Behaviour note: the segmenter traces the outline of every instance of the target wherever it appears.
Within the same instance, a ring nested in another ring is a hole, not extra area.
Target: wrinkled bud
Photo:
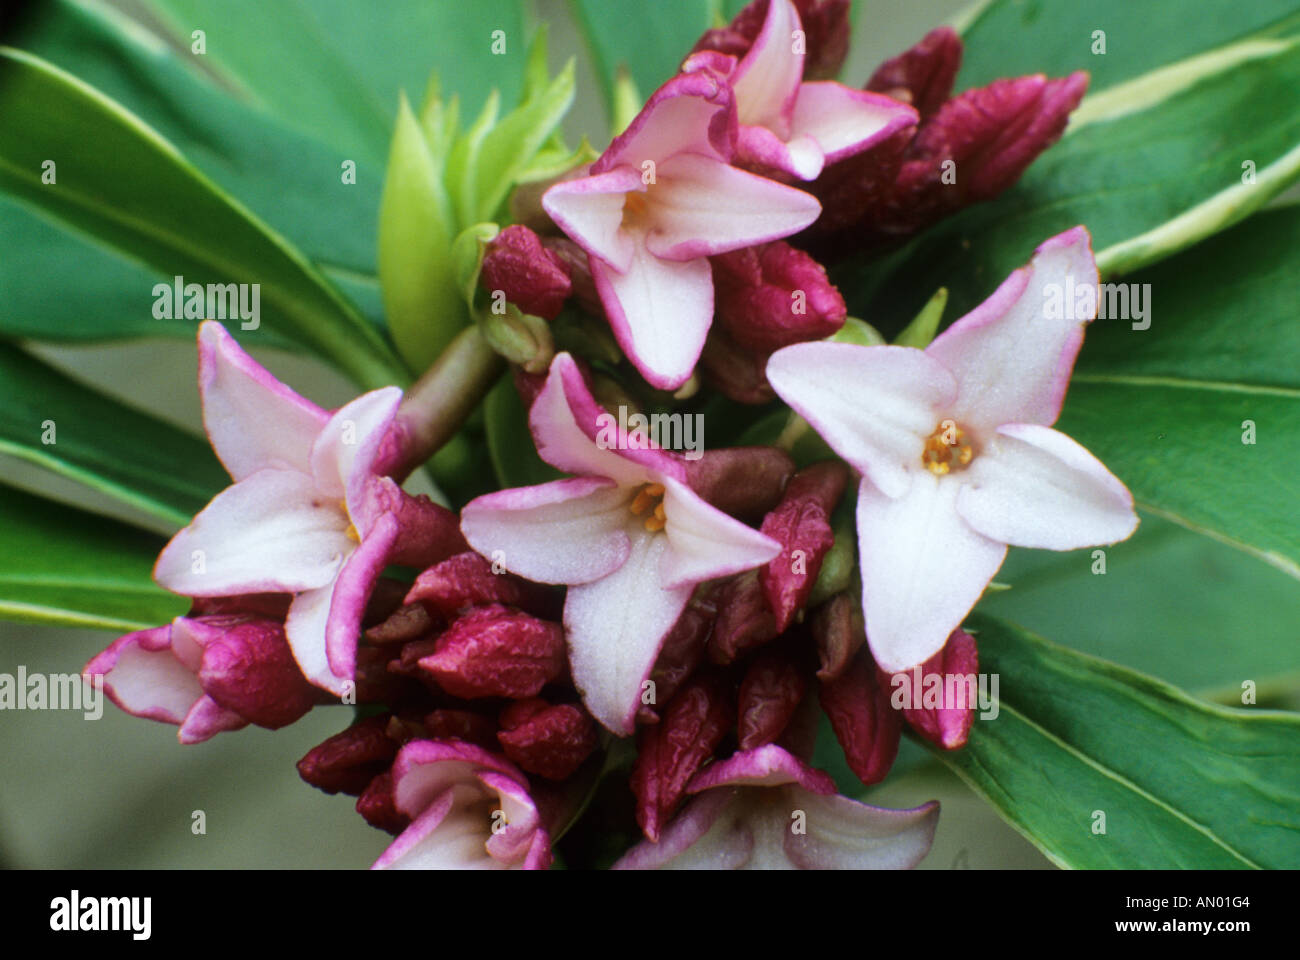
[[[795,343],[823,339],[839,330],[847,314],[846,305],[837,288],[830,282],[823,267],[807,253],[781,241],[773,241],[712,257],[716,319],[734,343],[748,350],[770,352]]]
[[[555,591],[523,580],[505,572],[494,572],[492,562],[471,550],[451,557],[425,570],[418,575],[406,597],[406,604],[420,603],[434,618],[447,622],[470,608],[495,604],[510,605],[543,617],[558,617],[559,611]]]
[[[530,700],[513,703],[503,711],[501,717],[502,729],[496,735],[507,757],[524,770],[555,781],[567,780],[585,761],[597,747],[597,731],[593,719],[580,707],[572,704],[549,705],[545,700]]]
[[[501,697],[520,699],[536,696],[546,684],[561,676],[565,668],[564,632],[559,624],[538,619],[528,614],[496,604],[471,610],[457,619],[436,641],[435,652],[419,659],[420,668],[430,674],[447,693],[460,698]]]
[[[782,450],[768,445],[707,450],[698,460],[682,460],[689,486],[705,501],[722,511],[743,520],[754,520],[764,515],[778,503],[795,467],[793,460]]]
[[[805,188],[821,202],[822,214],[805,233],[806,237],[815,239],[823,256],[839,254],[878,242],[880,211],[892,196],[905,153],[916,133],[916,127],[908,127],[897,132],[871,149],[829,165],[815,181]]]
[[[944,647],[918,668],[891,677],[882,674],[881,681],[890,685],[891,699],[897,699],[904,684],[909,687],[911,707],[902,709],[903,715],[917,733],[933,743],[947,750],[957,749],[965,745],[973,722],[978,695],[977,687],[979,670],[976,640],[969,634],[959,629],[952,633]],[[937,705],[926,706],[926,679],[935,676],[942,678],[943,684]],[[958,698],[955,702],[946,702],[950,691]]]
[[[844,673],[859,649],[866,643],[861,616],[852,597],[847,593],[838,593],[814,611],[809,624],[810,631],[816,643],[820,665],[817,675],[820,680],[827,681],[836,679]]]
[[[838,678],[820,683],[820,703],[844,752],[848,767],[867,785],[879,782],[887,775],[896,757],[901,737],[902,719],[899,711],[893,709],[889,701],[889,692],[878,678],[876,668],[868,653],[863,649]]]
[[[202,690],[221,706],[263,727],[277,729],[298,720],[323,699],[321,692],[306,681],[299,669],[285,637],[283,624],[275,621],[232,617],[209,616],[201,618],[177,618],[173,625],[173,644],[186,637],[203,650],[197,677]]]
[[[944,104],[929,122],[923,125],[906,153],[888,209],[890,232],[912,232],[968,205],[993,198],[1013,185],[1038,155],[1062,136],[1070,114],[1084,96],[1089,76],[1081,71],[1064,78],[1050,80],[1042,75],[997,80],[988,86],[967,91]],[[943,183],[943,174],[948,161],[956,182]]]
[[[688,605],[666,636],[649,678],[655,692],[655,703],[668,703],[686,680],[703,661],[707,638],[716,618],[715,589],[709,585],[697,589]],[[643,705],[638,712],[638,722],[658,723],[659,713],[652,705]]]
[[[377,715],[363,720],[349,728],[329,738],[307,753],[297,764],[298,772],[304,781],[330,794],[341,792],[359,796],[375,777],[387,770],[396,756],[401,744],[389,736],[387,731],[389,715]]]
[[[776,397],[766,378],[766,366],[771,353],[743,348],[720,329],[716,328],[708,336],[697,368],[709,385],[729,399],[739,403],[757,405],[768,403]]]
[[[497,726],[492,717],[466,710],[440,708],[432,711],[423,717],[422,724],[427,738],[438,740],[459,740],[477,745],[489,750],[497,750],[496,732]]]
[[[794,0],[805,36],[805,56],[802,79],[809,81],[831,79],[838,74],[849,49],[851,0]],[[739,12],[727,27],[706,31],[692,49],[692,53],[710,49],[740,58],[747,53],[761,30],[768,11],[768,0],[755,0]]]
[[[756,571],[748,571],[729,580],[720,589],[717,600],[718,614],[708,645],[711,662],[722,665],[731,663],[742,655],[767,643],[778,635],[775,619],[769,607]]]
[[[790,481],[781,502],[763,520],[761,531],[781,544],[782,552],[761,569],[759,578],[778,633],[785,632],[799,610],[804,607],[821,570],[823,559],[835,542],[830,517],[841,497],[849,477],[849,469],[841,461],[824,461],[799,471]]]
[[[409,817],[397,810],[394,799],[392,771],[385,771],[373,778],[359,797],[356,804],[356,810],[370,825],[394,835],[401,833],[412,822]]]
[[[915,107],[923,121],[933,115],[949,98],[962,61],[963,45],[959,35],[950,27],[944,26],[932,30],[915,46],[882,64],[871,77],[865,89],[892,97]]]
[[[556,317],[572,290],[569,274],[562,260],[545,248],[536,233],[524,225],[516,224],[505,228],[487,245],[480,272],[480,285],[491,296],[501,290],[507,302],[515,304],[524,313],[552,320]]]
[[[452,555],[470,549],[460,531],[460,520],[457,514],[433,502],[425,495],[413,496],[404,493],[396,484],[387,479],[372,488],[368,495],[373,498],[373,508],[392,513],[396,520],[399,533],[387,557],[388,563],[406,566],[423,567],[439,562]]]
[[[667,705],[660,724],[643,728],[638,737],[638,755],[630,776],[630,786],[637,799],[637,821],[648,839],[656,841],[684,795],[688,781],[712,755],[717,746],[730,729],[734,718],[731,693],[725,679],[716,672],[708,672],[694,676]]]
[[[738,733],[740,750],[750,750],[774,742],[787,728],[807,690],[807,681],[794,659],[785,651],[765,650],[756,657],[744,676],[739,691],[739,712]]]
[[[421,603],[411,603],[402,606],[393,612],[383,621],[367,629],[364,634],[370,642],[376,644],[402,643],[429,635],[436,629],[438,624]]]

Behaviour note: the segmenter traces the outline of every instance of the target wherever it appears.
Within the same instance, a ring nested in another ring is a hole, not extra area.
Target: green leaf
[[[962,17],[960,28],[966,46],[956,88],[960,90],[985,85],[999,78],[1044,72],[1057,77],[1079,69],[1091,73],[1091,91],[1110,87],[1154,68],[1179,61],[1252,34],[1283,35],[1294,32],[1300,18],[1300,4],[1293,0],[1255,0],[1247,5],[1234,0],[1200,0],[1193,12],[1175,3],[1135,5],[1131,0],[1000,0],[984,1]],[[1093,31],[1104,30],[1105,53],[1093,53],[1098,41]]]
[[[315,349],[364,387],[402,382],[406,375],[380,335],[353,310],[301,254],[216,187],[155,132],[117,104],[70,75],[23,52],[0,47],[0,188],[170,275],[183,275],[189,283],[259,283],[262,320]],[[56,162],[57,182],[42,183],[43,163]]]
[[[152,566],[164,543],[162,538],[125,524],[8,487],[0,486],[0,617],[15,621],[130,631],[162,624],[185,612],[189,601],[166,592],[151,581]]]
[[[637,89],[648,95],[670,79],[701,34],[713,26],[715,0],[657,0],[652,11],[640,0],[572,0],[575,13],[591,52],[609,115],[615,116],[617,74],[622,65],[629,70]]]
[[[66,376],[13,344],[0,343],[0,451],[41,465],[93,487],[149,513],[179,525],[185,524],[230,480],[207,444],[197,437],[122,404]]]
[[[1085,445],[1128,485],[1140,505],[1262,557],[1294,576],[1300,576],[1300,527],[1295,522],[1295,504],[1300,501],[1300,463],[1295,444],[1295,428],[1300,421],[1300,329],[1294,319],[1300,299],[1300,206],[1270,210],[1148,271],[1132,276],[1132,284],[1149,285],[1148,321],[1096,320],[1089,329],[1058,427]]]
[[[497,480],[502,488],[534,485],[562,478],[564,474],[542,461],[537,454],[528,425],[527,413],[514,387],[511,376],[507,373],[487,395],[484,407],[488,448]]]
[[[1146,513],[1136,534],[1127,541],[1104,548],[1099,558],[1093,550],[1061,552],[1013,548],[997,577],[1012,589],[984,595],[979,610],[1016,623],[1070,647],[1152,675],[1193,693],[1239,703],[1244,680],[1256,682],[1260,697],[1293,683],[1300,668],[1295,652],[1295,625],[1300,622],[1300,592],[1291,578],[1255,558]]]
[[[977,614],[967,622],[978,638],[981,671],[999,677],[998,717],[976,720],[966,748],[941,754],[942,758],[1057,865],[1081,868],[1234,868],[1295,866],[1300,854],[1300,715],[1275,711],[1224,708],[1201,703],[1165,683],[1047,642],[1014,626]],[[1093,832],[1097,811],[1105,814],[1105,834]]]
[[[996,201],[972,207],[923,234],[898,254],[872,264],[850,264],[838,271],[852,312],[872,318],[883,329],[899,329],[936,287],[947,286],[952,296],[951,316],[961,316],[988,295],[1014,269],[1024,263],[1037,243],[1081,223],[1089,227],[1104,275],[1115,277],[1156,261],[1229,226],[1265,204],[1300,175],[1300,44],[1253,41],[1235,53],[1186,74],[1171,88],[1157,85],[1162,98],[1153,100],[1145,95],[1107,111],[1090,112],[1088,99],[1063,139],[1039,158],[1016,186]],[[1254,183],[1246,183],[1246,163],[1254,164]]]

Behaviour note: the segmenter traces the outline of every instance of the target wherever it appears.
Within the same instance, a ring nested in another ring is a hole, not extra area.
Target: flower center
[[[646,228],[651,215],[649,194],[654,184],[649,184],[645,191],[631,190],[624,195],[624,203],[622,217],[622,226],[630,228]]]
[[[943,419],[937,426],[935,430],[926,441],[921,456],[922,463],[929,471],[938,476],[946,475],[953,470],[962,470],[973,460],[974,450],[965,432],[951,419]]]
[[[665,508],[663,503],[664,485],[655,483],[643,486],[637,493],[631,503],[630,508],[632,514],[638,517],[645,516],[644,526],[647,531],[656,532],[663,530],[666,524]]]

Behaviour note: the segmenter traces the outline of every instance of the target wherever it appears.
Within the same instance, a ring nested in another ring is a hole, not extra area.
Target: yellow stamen
[[[345,532],[346,536],[353,541],[359,544],[361,540],[360,534],[354,524],[349,524]]]
[[[634,516],[641,517],[653,508],[653,512],[642,521],[646,530],[652,532],[662,531],[666,525],[666,519],[665,508],[662,500],[665,490],[664,485],[655,483],[643,486],[637,493],[630,505],[630,511]]]
[[[953,469],[963,469],[971,463],[974,457],[974,449],[964,431],[952,419],[945,419],[938,424],[933,434],[926,440],[921,457],[922,464],[932,473],[938,476],[948,475]]]
[[[643,487],[638,493],[634,499],[630,508],[633,515],[639,516],[645,513],[656,501],[656,496],[650,492],[648,488]]]
[[[653,515],[645,520],[644,525],[645,529],[650,532],[657,532],[663,530],[666,525],[666,519],[657,515]]]

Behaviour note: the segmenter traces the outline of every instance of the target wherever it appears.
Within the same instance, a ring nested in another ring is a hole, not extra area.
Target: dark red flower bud
[[[440,708],[432,711],[423,717],[422,722],[427,738],[441,740],[459,740],[480,746],[490,751],[496,751],[498,747],[496,739],[497,726],[492,717],[471,711],[454,709]]]
[[[794,0],[805,36],[805,55],[803,77],[804,81],[830,79],[837,75],[848,53],[851,32],[849,19],[851,0]],[[692,49],[692,53],[704,50],[713,50],[741,58],[747,53],[760,32],[768,11],[768,0],[755,0],[739,12],[727,27],[706,31]]]
[[[401,745],[387,733],[390,714],[371,716],[329,738],[308,752],[297,764],[298,772],[304,781],[330,794],[341,792],[353,795],[360,795],[373,779],[390,766]]]
[[[502,729],[496,735],[505,754],[523,770],[556,781],[564,780],[575,773],[597,747],[597,730],[594,721],[581,707],[571,704],[551,705],[542,699],[513,703],[503,711],[501,717]]]
[[[433,618],[423,604],[417,602],[403,605],[393,612],[383,621],[367,629],[364,636],[371,642],[377,644],[401,643],[428,636],[438,628],[440,623]],[[404,583],[403,588],[410,587]]]
[[[514,304],[525,313],[553,321],[572,291],[569,275],[562,261],[545,248],[536,233],[520,223],[505,227],[488,245],[484,255],[480,277],[480,285],[491,293],[502,291],[507,301]]]
[[[892,195],[905,152],[916,135],[916,127],[906,127],[870,149],[829,165],[817,179],[806,187],[821,203],[822,215],[802,236],[816,241],[818,251],[824,256],[851,251],[880,242],[879,211]]]
[[[385,771],[373,778],[359,797],[356,804],[356,811],[371,825],[394,835],[401,833],[412,822],[409,817],[396,809],[391,771]]]
[[[697,367],[707,384],[735,402],[752,405],[761,405],[774,400],[775,393],[766,379],[766,367],[770,354],[766,351],[755,351],[744,348],[737,344],[720,328],[714,328],[708,336]]]
[[[718,509],[743,520],[757,520],[778,503],[787,484],[795,469],[795,464],[788,454],[778,448],[767,446],[750,446],[708,450],[697,460],[683,460],[688,484],[701,498]]]
[[[902,711],[904,717],[918,734],[944,749],[953,750],[965,745],[972,725],[978,700],[978,653],[974,637],[959,629],[951,634],[944,647],[918,668],[894,676],[882,675],[882,681],[889,687],[891,699],[902,685],[906,685],[910,707],[905,706]],[[926,706],[926,690],[934,676],[944,685],[940,688],[937,705]]]
[[[809,624],[811,634],[816,643],[820,665],[817,675],[820,680],[827,681],[836,679],[843,673],[865,641],[862,619],[854,599],[848,593],[839,593],[815,610]]]
[[[923,121],[934,114],[951,96],[953,85],[962,61],[963,45],[960,36],[951,27],[943,26],[930,31],[919,43],[903,53],[887,61],[878,68],[867,83],[865,90],[885,94],[915,107]]]
[[[807,690],[807,680],[795,660],[788,651],[767,649],[758,654],[746,672],[739,691],[739,714],[738,731],[740,750],[754,749],[776,741],[787,728]]]
[[[1013,185],[1038,155],[1058,139],[1087,88],[1088,74],[1080,71],[1057,80],[1038,75],[998,80],[986,87],[969,90],[947,103],[923,126],[908,149],[886,212],[891,233],[917,230],[968,205],[993,198]]]
[[[513,606],[544,617],[558,618],[561,613],[556,591],[509,574],[503,568],[496,572],[491,561],[472,551],[468,551],[449,558],[425,570],[418,575],[406,597],[406,603],[421,603],[433,616],[447,622],[471,608],[495,603]]]
[[[392,479],[385,478],[372,488],[370,495],[373,499],[372,509],[391,512],[397,521],[398,535],[386,559],[388,563],[416,567],[426,567],[470,548],[460,532],[460,520],[457,514],[433,502],[426,495],[412,496],[404,493]]]
[[[731,691],[724,677],[716,672],[697,673],[667,704],[659,724],[642,728],[638,736],[638,755],[630,776],[630,785],[636,798],[637,820],[647,838],[657,842],[661,830],[671,817],[684,795],[687,782],[712,756],[717,746],[730,730],[734,719]]]
[[[653,685],[653,704],[667,704],[704,659],[707,638],[716,618],[717,610],[714,600],[717,590],[713,585],[707,585],[697,589],[688,605],[666,636],[649,679]],[[657,723],[659,719],[658,709],[652,705],[643,705],[638,712],[638,721],[645,723]]]
[[[303,677],[285,637],[283,622],[237,615],[208,615],[201,617],[177,618],[172,627],[173,644],[181,636],[187,637],[202,650],[197,678],[204,692],[221,706],[260,726],[277,729],[297,721],[318,703],[328,702],[330,698]]]
[[[765,596],[756,570],[740,574],[723,584],[717,598],[718,614],[707,646],[711,662],[722,665],[729,664],[742,655],[767,643],[777,636],[776,622]]]
[[[542,242],[548,252],[560,264],[569,276],[573,296],[584,311],[596,317],[604,317],[605,313],[603,305],[596,288],[590,265],[589,255],[577,243],[564,236],[546,236]]]
[[[867,651],[862,649],[838,678],[820,683],[820,703],[844,752],[848,767],[867,785],[882,781],[888,773],[896,757],[901,737],[902,719],[900,712],[893,709],[889,701],[889,691],[878,678],[876,668]]]
[[[825,269],[809,254],[782,241],[773,241],[711,257],[715,290],[715,316],[721,327],[736,345],[754,352],[770,352],[795,343],[822,339],[835,333],[842,327],[847,313],[846,305],[838,290],[828,279]]]
[[[546,684],[561,676],[565,669],[564,633],[561,625],[497,604],[471,610],[453,622],[436,641],[435,652],[419,659],[420,668],[430,674],[447,693],[459,698],[500,697],[519,699],[536,696]]]
[[[794,475],[787,486],[781,501],[763,520],[760,531],[782,544],[782,552],[760,570],[759,578],[778,633],[783,633],[806,603],[820,572],[824,558],[835,542],[830,517],[841,497],[849,477],[849,469],[841,461],[825,461],[808,467]]]

